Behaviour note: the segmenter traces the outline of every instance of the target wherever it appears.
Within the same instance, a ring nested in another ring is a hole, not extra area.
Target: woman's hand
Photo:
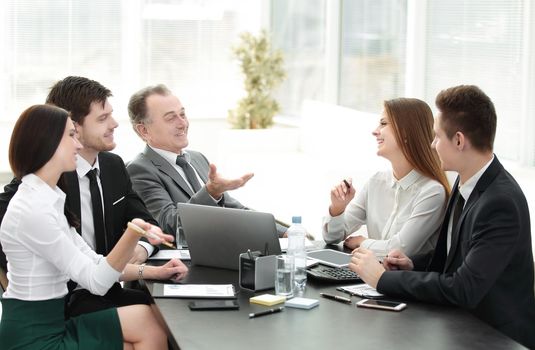
[[[347,237],[344,241],[344,246],[352,250],[358,248],[366,238],[366,237],[359,235],[355,236],[351,236]]]
[[[141,236],[143,236],[148,239],[149,243],[153,245],[158,245],[165,241],[166,242],[174,242],[174,236],[163,233],[159,227],[146,222],[143,219],[136,218],[131,221],[134,224],[145,231],[145,234],[142,234],[134,229],[135,232]]]
[[[177,282],[184,278],[188,272],[188,268],[181,260],[177,259],[171,259],[165,264],[161,266],[156,267],[157,271],[156,270],[154,279],[163,280],[172,280],[173,282]]]
[[[354,197],[356,192],[355,188],[352,185],[352,179],[350,178],[346,180],[345,179],[331,189],[330,198],[331,196],[331,204],[329,210],[330,215],[334,217],[342,214],[349,203]]]

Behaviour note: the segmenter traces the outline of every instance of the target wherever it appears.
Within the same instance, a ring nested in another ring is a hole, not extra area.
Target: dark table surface
[[[249,298],[255,295],[275,292],[270,290],[255,293],[239,289],[238,272],[234,271],[197,266],[190,266],[190,271],[184,283],[232,283],[238,291],[239,311],[189,311],[188,304],[192,299],[155,298],[154,309],[164,320],[172,337],[170,341],[173,347],[185,349],[330,349],[442,349],[524,349],[520,345],[462,309],[454,307],[427,304],[409,301],[405,310],[398,312],[359,308],[354,304],[362,298],[352,297],[352,305],[321,298],[319,292],[326,292],[348,296],[334,290],[337,285],[321,283],[309,278],[304,296],[320,300],[319,307],[308,310],[285,308],[283,312],[257,318],[249,319],[247,314],[272,308],[249,303]],[[151,293],[153,284],[148,282],[144,285]]]

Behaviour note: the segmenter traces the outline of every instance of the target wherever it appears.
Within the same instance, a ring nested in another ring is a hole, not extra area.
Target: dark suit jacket
[[[128,221],[134,218],[140,218],[157,226],[158,224],[147,210],[143,202],[132,188],[131,182],[127,172],[123,161],[119,156],[109,152],[100,152],[98,156],[100,168],[100,176],[102,188],[105,214],[106,236],[106,250],[103,255],[107,255],[115,245],[123,233],[126,228]],[[76,171],[63,174],[65,181],[66,202],[71,211],[80,219],[80,197],[78,177]],[[18,189],[20,181],[13,179],[10,184],[6,185],[4,189],[4,193],[0,193],[0,220],[3,218],[10,200]],[[81,228],[77,228],[79,233]]]
[[[379,292],[392,296],[436,303],[456,305],[468,309],[478,317],[512,338],[531,348],[535,348],[535,322],[534,271],[528,206],[524,194],[514,179],[495,158],[479,180],[466,203],[456,228],[453,228],[451,249],[446,259],[439,251],[442,247],[438,244],[434,255],[425,271],[386,271],[380,279],[377,288]],[[439,241],[447,235],[447,230],[452,204],[450,200],[440,234]],[[457,179],[451,199],[455,198],[459,179]]]
[[[196,194],[192,191],[182,177],[172,166],[169,162],[148,146],[128,164],[127,169],[132,180],[133,187],[145,203],[148,209],[160,224],[163,231],[169,234],[176,234],[177,226],[177,203],[187,203],[216,206],[217,205],[231,208],[246,209],[246,207],[228,194],[224,192],[222,201],[217,202],[212,198],[204,185]],[[191,163],[205,184],[208,180],[209,163],[205,156],[199,152],[188,150],[191,159]]]

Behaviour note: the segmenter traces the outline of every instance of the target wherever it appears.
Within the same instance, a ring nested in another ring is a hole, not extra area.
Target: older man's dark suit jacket
[[[99,161],[103,200],[104,204],[106,233],[106,246],[105,251],[97,253],[107,255],[115,245],[123,233],[129,221],[134,218],[141,218],[155,225],[159,225],[147,210],[143,202],[132,188],[131,182],[123,161],[119,156],[108,152],[100,152],[98,156]],[[66,204],[79,219],[81,217],[79,183],[77,173],[75,171],[62,174],[65,180]],[[134,296],[129,300],[129,295],[125,295],[119,291],[120,285],[116,284],[106,296],[114,300],[119,299],[116,304],[128,305],[146,301],[143,296],[133,292]],[[20,181],[13,179],[11,183],[5,186],[4,193],[0,194],[0,221],[4,216],[9,202],[19,187]],[[101,307],[89,305],[89,300],[84,300],[84,309],[81,313],[97,310]],[[81,225],[77,230],[81,234]],[[2,252],[2,259],[6,259]]]
[[[468,309],[478,317],[512,338],[531,348],[535,348],[535,312],[533,255],[532,251],[529,213],[526,198],[516,181],[503,167],[496,157],[479,180],[466,203],[456,228],[453,228],[451,249],[448,255],[440,254],[440,250],[445,248],[445,240],[453,199],[450,200],[435,252],[425,271],[387,271],[380,278],[377,288],[381,293],[393,296],[436,303],[456,305]],[[456,180],[452,197],[456,196],[459,179]],[[421,267],[415,263],[415,270]]]

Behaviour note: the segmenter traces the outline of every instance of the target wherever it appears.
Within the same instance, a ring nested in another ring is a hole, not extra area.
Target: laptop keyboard
[[[338,282],[362,282],[359,276],[354,272],[350,270],[346,267],[333,267],[320,264],[307,269],[307,275],[312,278],[325,281]]]

